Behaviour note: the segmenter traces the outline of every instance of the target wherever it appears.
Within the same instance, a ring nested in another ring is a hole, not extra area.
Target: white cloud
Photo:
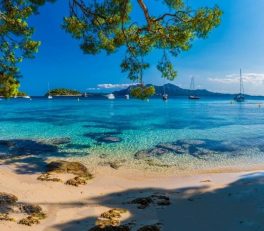
[[[85,90],[100,90],[100,88],[88,88]]]
[[[126,84],[114,84],[108,83],[106,84],[98,84],[97,87],[101,89],[106,89],[121,88],[128,88],[129,86],[133,86],[138,85],[138,83]]]
[[[264,84],[264,74],[258,73],[244,73],[243,76],[243,82],[246,83],[257,85]],[[214,82],[225,84],[230,84],[239,83],[240,79],[240,76],[237,74],[229,74],[222,78],[208,78],[209,81]]]

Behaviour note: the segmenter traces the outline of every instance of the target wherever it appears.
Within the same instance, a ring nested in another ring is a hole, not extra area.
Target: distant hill
[[[191,90],[181,88],[173,84],[168,83],[163,86],[156,86],[154,85],[156,92],[156,96],[162,95],[164,92],[164,88],[167,95],[168,94],[170,96],[187,96],[191,94],[193,94],[201,96],[224,96],[222,95],[230,96],[234,96],[230,94],[224,94],[212,92],[209,91],[204,89],[200,89],[192,91],[189,91]],[[129,88],[118,91],[112,92],[117,96],[123,96],[127,94],[129,94],[131,86]]]
[[[234,94],[228,94],[213,92],[209,91],[205,89],[199,89],[191,91],[188,89],[184,89],[177,86],[173,84],[168,83],[163,86],[156,86],[154,85],[156,92],[155,96],[160,96],[163,94],[164,90],[164,88],[167,95],[168,93],[169,97],[183,96],[188,96],[191,94],[197,95],[203,97],[228,97],[232,98],[236,95]],[[127,94],[129,94],[131,87],[129,87],[129,88],[118,91],[113,92],[114,95],[118,97],[123,97]],[[246,97],[253,98],[260,97],[262,96],[254,96],[246,95]]]

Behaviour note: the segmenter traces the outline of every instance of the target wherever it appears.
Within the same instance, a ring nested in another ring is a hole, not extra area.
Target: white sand
[[[122,168],[115,170],[108,167],[101,167],[96,171],[94,179],[84,186],[75,187],[53,182],[41,182],[36,179],[40,173],[28,174],[16,173],[17,168],[13,165],[0,165],[0,192],[12,193],[17,196],[22,203],[33,203],[42,206],[48,217],[39,224],[29,227],[12,222],[0,221],[0,231],[46,230],[87,231],[95,225],[96,218],[102,213],[111,208],[126,208],[130,212],[122,219],[122,224],[133,223],[132,230],[137,230],[145,224],[161,223],[162,230],[171,231],[264,231],[264,175],[256,175],[256,172],[244,173],[215,173],[192,176],[161,176],[136,170]],[[138,197],[150,196],[154,194],[166,195],[170,198],[171,206],[160,206],[153,204],[144,209],[138,209],[136,205],[126,203]],[[248,174],[255,177],[240,178]]]

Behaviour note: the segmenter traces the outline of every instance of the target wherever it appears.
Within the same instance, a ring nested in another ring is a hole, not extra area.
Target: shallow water
[[[118,99],[113,101],[107,100],[92,100],[82,99],[78,102],[76,98],[68,98],[48,100],[43,98],[33,98],[33,100],[22,99],[4,100],[0,101],[0,140],[21,139],[26,141],[43,139],[47,144],[55,138],[71,138],[66,142],[62,142],[55,151],[46,149],[37,153],[39,155],[53,155],[57,157],[78,157],[88,162],[93,158],[104,155],[111,159],[126,159],[134,160],[134,155],[139,153],[139,158],[134,162],[152,159],[151,166],[174,166],[179,169],[193,169],[238,166],[249,167],[262,163],[264,159],[264,105],[259,107],[260,100],[250,100],[242,104],[230,103],[230,99],[204,99],[197,101],[191,101],[185,98],[171,99],[167,102],[157,99],[153,99],[148,102],[144,101]],[[0,152],[3,156],[7,151],[12,154],[13,149],[5,145],[0,146]],[[24,147],[18,151],[26,150]]]

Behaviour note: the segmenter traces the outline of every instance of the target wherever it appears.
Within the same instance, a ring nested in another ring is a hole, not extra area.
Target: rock
[[[62,180],[56,177],[52,177],[51,174],[47,173],[43,173],[45,174],[41,174],[37,179],[37,180],[44,181],[61,182]]]
[[[58,161],[54,161],[48,164],[47,165],[47,172],[50,173],[67,173],[72,174],[83,177],[86,177],[87,180],[91,179],[93,177],[91,173],[89,173],[88,169],[82,164],[78,162],[71,162],[60,160]]]
[[[120,220],[112,219],[108,219],[98,218],[96,221],[96,226],[100,228],[105,228],[111,226],[116,226],[120,225]]]
[[[0,221],[13,221],[14,223],[15,219],[10,217],[8,217],[10,216],[6,213],[0,213]]]
[[[22,219],[17,223],[20,224],[26,225],[28,226],[32,226],[34,224],[38,224],[40,223],[39,219],[33,216],[29,216],[27,217]]]
[[[115,208],[101,214],[100,216],[101,218],[112,219],[110,220],[114,219],[118,219],[121,218],[121,215],[128,212],[126,209]]]
[[[144,209],[148,207],[152,202],[153,204],[153,201],[151,197],[143,197],[141,198],[137,198],[131,201],[130,203],[133,204],[137,204],[139,209]]]
[[[3,204],[12,204],[16,203],[18,199],[15,195],[11,194],[5,193],[0,192],[0,205]]]
[[[101,214],[99,218],[96,221],[96,226],[93,228],[89,230],[119,230],[121,231],[130,230],[129,226],[118,226],[120,223],[120,219],[122,216],[122,214],[129,212],[125,209],[118,208],[114,208],[114,209],[109,210]]]
[[[171,204],[170,199],[169,197],[162,195],[150,195],[152,196],[137,198],[135,199],[130,202],[132,204],[137,204],[139,209],[144,209],[148,207],[152,204],[155,204],[159,206],[167,206]]]
[[[161,230],[159,226],[157,225],[146,225],[148,226],[144,226],[137,230],[140,231],[160,231]]]
[[[117,161],[102,162],[99,163],[99,165],[104,166],[109,166],[114,169],[116,170],[120,168],[122,165],[122,163],[126,162],[126,160],[115,160]]]
[[[116,170],[120,168],[121,166],[121,164],[117,162],[110,162],[109,165],[110,167]]]
[[[67,185],[75,186],[78,187],[79,185],[83,185],[87,184],[87,179],[83,177],[78,176],[76,177],[75,177],[72,179],[67,180],[65,183]]]

